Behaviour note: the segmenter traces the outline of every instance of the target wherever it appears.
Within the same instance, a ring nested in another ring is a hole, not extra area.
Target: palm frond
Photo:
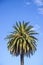
[[[39,34],[33,30],[29,30],[31,31],[28,31],[28,34],[32,35],[37,34]]]
[[[15,36],[11,34],[9,35],[4,39],[13,39],[14,37]]]
[[[15,26],[12,27],[16,30],[14,31],[20,32],[19,28]]]
[[[39,40],[35,37],[33,36],[29,36],[32,38],[37,41]]]
[[[19,20],[19,25],[21,28],[21,22]]]
[[[19,27],[19,25],[16,20],[16,26]]]
[[[14,45],[16,41],[16,37],[17,38],[16,36],[14,39],[9,40],[8,45],[7,44],[8,49],[12,48]]]
[[[24,23],[25,28],[29,23],[30,22],[25,22],[27,23]]]
[[[30,26],[27,27],[25,31],[29,32],[29,31],[34,27],[30,25]]]

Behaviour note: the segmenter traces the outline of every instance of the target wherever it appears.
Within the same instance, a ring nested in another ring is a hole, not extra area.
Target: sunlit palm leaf
[[[28,32],[34,27],[31,25],[27,27],[26,30]]]

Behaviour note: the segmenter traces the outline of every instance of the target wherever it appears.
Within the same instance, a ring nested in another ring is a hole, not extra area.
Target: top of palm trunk
[[[16,22],[16,26],[14,25],[13,27],[14,31],[9,35],[5,38],[8,39],[8,46],[7,44],[8,49],[12,55],[14,55],[18,56],[20,54],[27,55],[25,56],[30,56],[30,54],[33,55],[33,54],[36,50],[36,46],[37,38],[36,39],[35,34],[39,34],[35,32],[32,28],[35,28],[31,25],[27,25],[30,23],[28,22],[24,22],[24,20],[22,24],[19,20],[19,23]]]

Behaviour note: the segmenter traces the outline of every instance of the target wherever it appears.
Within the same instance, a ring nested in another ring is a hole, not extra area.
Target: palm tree
[[[24,22],[23,20],[23,23],[19,22],[18,24],[16,21],[16,26],[13,26],[14,31],[9,35],[5,38],[8,39],[8,46],[7,44],[8,49],[12,55],[14,55],[18,56],[20,53],[21,65],[24,65],[24,57],[25,55],[30,57],[30,55],[34,55],[33,54],[36,50],[36,45],[37,39],[34,34],[38,34],[31,28],[35,28],[31,25],[27,25],[30,23],[28,22]]]

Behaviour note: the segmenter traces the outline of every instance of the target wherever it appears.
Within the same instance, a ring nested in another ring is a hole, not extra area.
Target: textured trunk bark
[[[24,65],[24,55],[22,53],[20,56],[21,61],[21,65]]]

